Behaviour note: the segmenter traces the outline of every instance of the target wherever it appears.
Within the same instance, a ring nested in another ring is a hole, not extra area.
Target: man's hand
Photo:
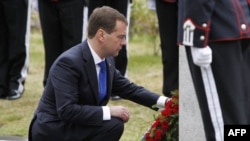
[[[110,106],[110,110],[111,116],[121,118],[124,122],[128,122],[130,115],[129,111],[124,107],[122,106]]]
[[[191,45],[191,52],[194,64],[201,67],[206,68],[209,66],[212,61],[212,51],[210,47],[208,46],[207,46],[204,48],[192,47]]]

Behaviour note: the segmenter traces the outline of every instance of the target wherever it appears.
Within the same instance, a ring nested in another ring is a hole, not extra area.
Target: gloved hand
[[[203,48],[193,47],[191,47],[191,52],[194,64],[200,67],[202,67],[207,68],[210,64],[212,61],[212,51],[210,47],[208,46],[207,46]]]

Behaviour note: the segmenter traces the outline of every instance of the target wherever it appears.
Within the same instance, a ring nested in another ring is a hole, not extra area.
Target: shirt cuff
[[[165,104],[168,98],[164,96],[160,96],[158,100],[157,101],[157,107],[160,108],[164,108],[165,106]]]
[[[103,120],[110,120],[111,118],[110,110],[108,106],[102,106],[103,114]]]

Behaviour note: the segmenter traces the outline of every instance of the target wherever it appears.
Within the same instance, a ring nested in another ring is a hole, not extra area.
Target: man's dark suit
[[[63,141],[79,141],[88,140],[88,137],[92,128],[100,127],[104,124],[103,117],[102,106],[107,104],[111,93],[113,93],[125,99],[128,99],[145,106],[150,107],[156,103],[159,97],[151,92],[131,82],[123,76],[115,68],[110,58],[106,58],[108,73],[107,95],[103,101],[99,102],[98,96],[99,97],[96,67],[88,45],[86,41],[83,42],[60,55],[51,68],[46,86],[38,107],[36,111],[30,127],[29,141],[52,141],[58,140]]]

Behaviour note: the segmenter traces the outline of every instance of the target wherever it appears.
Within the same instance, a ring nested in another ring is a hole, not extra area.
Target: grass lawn
[[[28,133],[28,127],[41,95],[43,90],[42,82],[44,69],[44,51],[42,41],[41,33],[36,31],[31,33],[30,45],[30,49],[29,72],[25,85],[25,92],[22,98],[17,100],[12,101],[4,100],[0,100],[0,135],[9,135],[27,137]],[[149,89],[160,94],[161,94],[162,84],[162,70],[161,57],[159,52],[156,56],[154,52],[153,44],[146,40],[138,40],[136,41],[131,41],[129,44],[129,61],[127,77],[132,81]],[[125,124],[125,130],[123,135],[120,141],[138,141],[147,128],[148,128],[154,119],[154,117],[158,113],[148,108],[139,105],[126,100],[120,100],[118,101],[110,101],[109,105],[122,105],[127,106],[131,113],[131,117],[128,123]]]

